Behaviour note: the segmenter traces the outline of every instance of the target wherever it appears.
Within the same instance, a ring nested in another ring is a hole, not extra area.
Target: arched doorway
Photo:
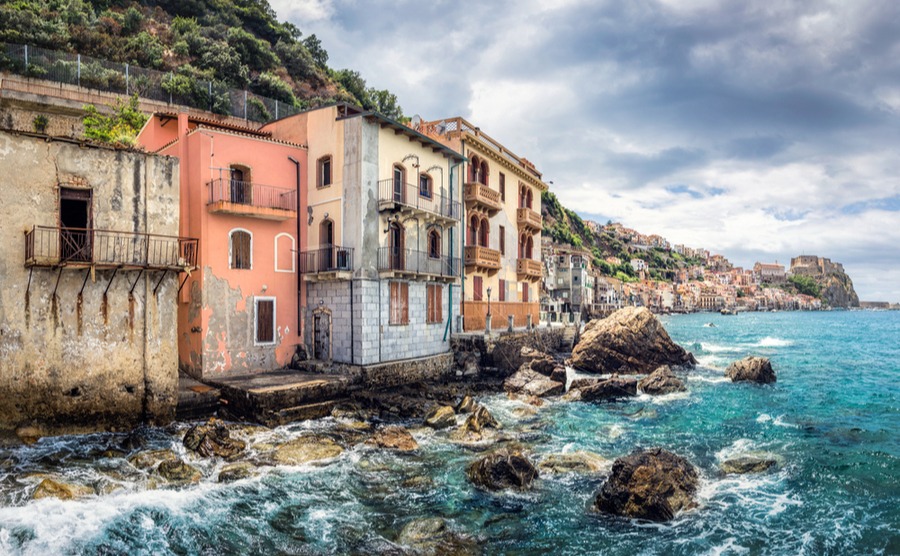
[[[393,270],[404,270],[404,246],[405,240],[403,228],[397,222],[391,222],[389,232],[389,238],[390,268]]]

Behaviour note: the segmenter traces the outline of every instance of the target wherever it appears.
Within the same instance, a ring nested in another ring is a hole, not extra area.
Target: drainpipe
[[[288,156],[288,160],[295,165],[296,173],[296,214],[296,226],[297,248],[296,252],[297,262],[296,266],[297,274],[297,293],[298,297],[297,302],[297,324],[298,336],[303,340],[303,329],[302,324],[303,320],[302,313],[302,298],[301,293],[302,287],[301,264],[301,251],[302,247],[301,234],[301,169],[300,162],[292,156]]]
[[[466,279],[464,257],[464,249],[466,241],[466,214],[464,197],[465,177],[467,174],[467,169],[464,163],[468,160],[465,147],[465,140],[461,137],[461,153],[465,160],[458,165],[462,164],[461,187],[460,203],[461,205],[461,221],[462,225],[461,229],[462,235],[460,243],[461,247],[460,258],[461,270],[460,274],[461,278],[460,291],[460,304],[462,323],[460,332],[464,332],[465,306],[465,283]]]
[[[449,286],[448,299],[448,319],[444,334],[444,341],[447,341],[448,331],[452,331],[453,307],[453,294],[452,292],[453,286],[452,281]],[[462,163],[461,161],[450,166],[449,171],[449,187],[450,205],[452,208],[453,196],[454,172]],[[449,237],[449,251],[452,257],[454,250],[454,229],[451,227]],[[463,276],[464,260],[461,252],[460,263],[460,275]],[[460,198],[461,212],[464,207],[461,194]],[[465,221],[460,219],[463,226]],[[461,281],[464,285],[464,276]]]

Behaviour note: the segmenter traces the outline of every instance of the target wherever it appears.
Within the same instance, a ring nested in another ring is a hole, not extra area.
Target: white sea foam
[[[741,351],[745,348],[739,344],[727,345],[723,345],[712,343],[699,343],[701,351],[708,353],[733,353]]]
[[[729,537],[723,544],[711,548],[706,554],[712,556],[719,556],[725,554],[750,554],[750,549],[737,544],[737,539],[733,537]]]
[[[687,379],[690,381],[695,381],[711,383],[718,383],[727,382],[731,380],[724,376],[708,376],[698,375],[694,375],[689,375]]]
[[[785,347],[793,345],[793,341],[774,337],[765,337],[755,344],[753,345],[756,347]]]
[[[761,424],[766,423],[772,423],[773,425],[788,428],[799,428],[799,425],[791,423],[784,421],[784,414],[780,415],[774,418],[770,414],[762,413],[757,417],[756,422]]]

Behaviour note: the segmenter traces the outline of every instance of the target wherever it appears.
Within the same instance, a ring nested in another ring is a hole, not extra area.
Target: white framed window
[[[252,269],[252,233],[248,230],[236,228],[229,232],[229,268],[234,269]]]
[[[275,238],[274,242],[275,264],[275,272],[282,272],[291,273],[295,272],[295,264],[296,260],[295,251],[295,241],[293,235],[286,233],[279,233]]]
[[[260,346],[275,345],[276,341],[276,298],[272,297],[254,297],[255,308],[254,323],[254,345]]]

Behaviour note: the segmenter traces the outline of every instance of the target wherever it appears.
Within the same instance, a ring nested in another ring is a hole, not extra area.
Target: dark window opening
[[[60,250],[61,260],[65,261],[88,262],[92,260],[92,191],[87,189],[60,188]]]

